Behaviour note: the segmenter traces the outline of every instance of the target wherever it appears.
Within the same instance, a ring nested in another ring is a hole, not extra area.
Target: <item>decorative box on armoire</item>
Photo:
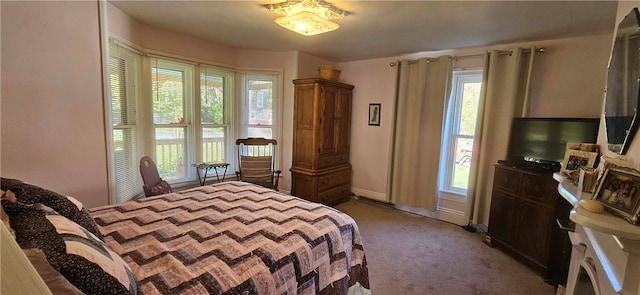
[[[291,194],[312,201],[332,205],[348,199],[350,195],[351,177],[351,166],[349,162],[351,111],[353,85],[317,78],[292,80],[295,86],[294,101],[293,152],[291,172],[292,178]]]

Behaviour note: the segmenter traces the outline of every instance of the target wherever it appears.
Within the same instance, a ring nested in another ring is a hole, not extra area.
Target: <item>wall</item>
[[[232,47],[160,29],[140,23],[126,15],[120,10],[111,4],[107,4],[107,18],[109,34],[117,39],[144,49],[152,53],[160,53],[164,55],[178,57],[187,57],[194,61],[205,61],[212,64],[224,66],[234,66],[237,61],[237,49]]]
[[[2,142],[0,174],[4,177],[16,178],[76,197],[88,207],[107,204],[108,200],[108,190],[102,94],[102,80],[97,1],[77,1],[65,3],[20,1],[16,2],[1,1],[1,68],[2,76],[1,97],[1,136]]]
[[[537,54],[531,80],[531,90],[530,115],[534,117],[599,117],[602,108],[604,84],[612,34],[597,36],[514,44],[482,48],[418,53],[380,59],[358,61],[337,64],[342,68],[341,81],[355,85],[352,129],[351,154],[353,169],[353,193],[377,200],[387,201],[387,182],[389,166],[391,137],[394,118],[394,102],[396,78],[396,69],[389,64],[401,59],[413,59],[421,57],[435,57],[447,54],[458,56],[468,56],[482,54],[485,50],[535,46],[547,48],[545,53]],[[377,127],[367,125],[368,103],[382,103],[381,125]],[[458,67],[473,67],[481,64],[481,57],[460,58]],[[424,171],[424,177],[434,176],[435,171]]]
[[[318,67],[322,65],[330,65],[334,66],[335,64],[333,62],[323,59],[301,52],[298,56],[298,73],[297,78],[314,78],[319,77]]]

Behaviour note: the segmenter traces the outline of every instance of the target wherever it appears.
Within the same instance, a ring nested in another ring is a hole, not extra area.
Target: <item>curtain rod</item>
[[[463,55],[459,56],[451,56],[451,59],[456,60],[464,58],[465,58],[481,57],[485,55],[482,53],[480,54]],[[512,50],[503,50],[505,51],[498,50],[498,54],[501,55],[510,55],[512,54]],[[534,49],[535,54],[536,53],[542,53],[546,52],[546,47],[543,47]],[[429,63],[430,62],[435,61],[439,61],[439,58],[428,58]],[[524,48],[523,53],[530,53],[533,51],[530,49],[525,49]],[[397,65],[399,61],[395,62],[391,62],[390,65],[392,67]]]

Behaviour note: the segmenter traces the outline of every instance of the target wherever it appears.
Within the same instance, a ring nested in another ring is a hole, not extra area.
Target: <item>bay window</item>
[[[231,164],[227,173],[235,172],[235,139],[241,137],[255,137],[276,138],[277,134],[279,86],[279,74],[248,72],[236,75],[235,71],[208,65],[160,57],[149,57],[111,42],[109,63],[111,101],[107,119],[113,135],[109,138],[111,169],[115,186],[113,202],[122,202],[139,196],[142,192],[142,183],[139,171],[139,159],[145,155],[152,156],[161,177],[174,186],[180,183],[195,182],[197,175],[193,164],[200,162],[225,162]],[[234,96],[234,80],[236,76],[243,78],[240,96]]]

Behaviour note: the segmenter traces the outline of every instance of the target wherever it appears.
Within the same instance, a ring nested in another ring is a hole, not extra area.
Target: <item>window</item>
[[[277,99],[278,95],[277,88],[278,82],[277,75],[263,74],[246,74],[244,81],[244,96],[242,110],[243,108],[243,122],[241,132],[243,136],[252,137],[276,138],[275,129],[277,118]]]
[[[233,74],[227,71],[221,71],[211,67],[204,66],[200,68],[200,117],[201,147],[200,158],[196,161],[213,162],[230,162],[226,159],[232,159],[232,149],[228,148],[234,144],[231,128],[231,102],[233,85]]]
[[[133,198],[142,193],[142,183],[139,171],[139,160],[142,155],[153,155],[161,177],[172,184],[195,181],[197,177],[193,164],[197,162],[227,162],[233,164],[229,171],[234,171],[235,140],[238,132],[244,136],[276,138],[277,104],[279,74],[248,73],[243,75],[242,99],[234,103],[234,71],[207,65],[199,65],[174,59],[165,59],[157,57],[145,57],[114,44],[110,44],[111,122],[112,122],[113,162],[116,202],[122,202]],[[234,120],[234,107],[240,108]]]
[[[139,174],[138,163],[140,156],[138,152],[139,147],[138,138],[137,109],[139,77],[141,66],[141,59],[139,54],[110,42],[109,68],[111,101],[111,124],[114,176],[116,202],[122,202],[132,199],[141,192],[142,184]]]
[[[444,172],[443,183],[441,183],[441,189],[443,190],[466,195],[468,184],[473,145],[475,134],[482,75],[482,72],[478,70],[465,70],[463,71],[454,71],[453,75],[451,96],[448,105],[448,112],[445,127],[445,145],[443,149],[443,167],[441,168]]]
[[[191,109],[191,103],[193,99],[193,66],[165,60],[156,59],[152,61],[151,74],[152,91],[151,100],[153,120],[155,160],[160,177],[175,182],[183,180],[189,180],[190,172],[190,163],[194,163],[193,153],[189,153],[190,141],[193,141],[193,121]]]

